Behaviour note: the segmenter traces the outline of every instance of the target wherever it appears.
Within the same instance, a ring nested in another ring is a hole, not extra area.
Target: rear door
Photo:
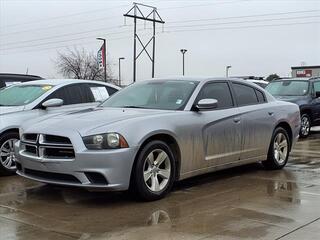
[[[201,118],[204,124],[203,125],[202,131],[204,146],[204,153],[206,162],[206,166],[210,167],[228,164],[239,160],[241,148],[241,119],[234,102],[228,82],[222,81],[220,82],[214,81],[204,85],[197,98],[196,102],[202,99],[210,98],[218,100],[218,107],[212,110],[206,111],[201,111]]]
[[[242,138],[241,140],[242,146],[241,151],[240,160],[247,160],[263,156],[267,153],[275,120],[273,114],[272,109],[269,109],[264,93],[258,89],[248,85],[236,82],[232,83],[234,93],[238,106],[239,111],[241,115]]]
[[[316,96],[312,101],[313,113],[313,117],[314,121],[316,124],[320,124],[320,98],[316,98]],[[320,92],[320,80],[315,80],[313,84],[314,88],[314,97],[316,92]]]

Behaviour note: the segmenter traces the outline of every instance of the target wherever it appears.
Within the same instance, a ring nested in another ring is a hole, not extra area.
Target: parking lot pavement
[[[176,184],[174,191],[166,198],[160,201],[146,203],[136,202],[127,193],[88,192],[84,190],[65,188],[56,188],[26,180],[18,176],[0,177],[0,239],[25,239],[42,240],[79,239],[83,240],[92,239],[187,239],[291,239],[320,239],[320,133],[315,132],[311,137],[306,140],[299,141],[291,155],[290,162],[284,170],[276,171],[266,171],[258,164],[241,167],[194,178]]]

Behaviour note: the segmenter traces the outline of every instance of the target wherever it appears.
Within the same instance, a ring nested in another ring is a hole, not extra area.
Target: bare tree
[[[99,68],[96,56],[92,52],[88,53],[83,49],[80,50],[76,48],[72,50],[68,49],[65,53],[58,52],[58,56],[55,62],[58,72],[67,78],[81,79],[100,80],[104,80],[104,74],[103,69]],[[107,81],[112,82],[112,73],[109,65],[107,65]]]

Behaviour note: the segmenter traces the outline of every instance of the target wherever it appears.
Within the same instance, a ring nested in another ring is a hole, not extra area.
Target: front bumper
[[[78,144],[73,144],[75,153],[75,158],[71,160],[64,160],[60,159],[50,160],[45,160],[38,157],[27,156],[20,150],[20,142],[17,142],[15,146],[15,153],[17,157],[17,174],[23,177],[41,182],[58,185],[82,187],[93,189],[101,189],[115,191],[127,190],[129,187],[132,168],[137,149],[138,148],[128,148],[109,150],[98,150],[100,151],[87,150],[82,143]]]

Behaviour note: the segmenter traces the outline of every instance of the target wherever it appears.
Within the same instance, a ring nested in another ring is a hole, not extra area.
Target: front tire
[[[133,176],[131,184],[131,187],[139,199],[145,201],[152,201],[160,199],[166,196],[170,191],[173,185],[175,177],[175,157],[172,151],[168,145],[162,141],[155,140],[150,142],[144,146],[138,155],[136,161],[133,171]]]
[[[290,151],[291,143],[286,130],[280,127],[279,127],[275,129],[275,130],[272,137],[269,148],[267,160],[262,162],[262,163],[266,169],[274,170],[281,169],[285,166],[288,160],[289,155]]]
[[[308,114],[302,114],[301,119],[301,126],[299,136],[302,138],[307,138],[309,136],[311,127],[311,122],[310,118]]]
[[[0,175],[12,175],[16,172],[16,168],[14,150],[14,146],[15,142],[19,140],[19,134],[15,132],[8,132],[0,136]]]

